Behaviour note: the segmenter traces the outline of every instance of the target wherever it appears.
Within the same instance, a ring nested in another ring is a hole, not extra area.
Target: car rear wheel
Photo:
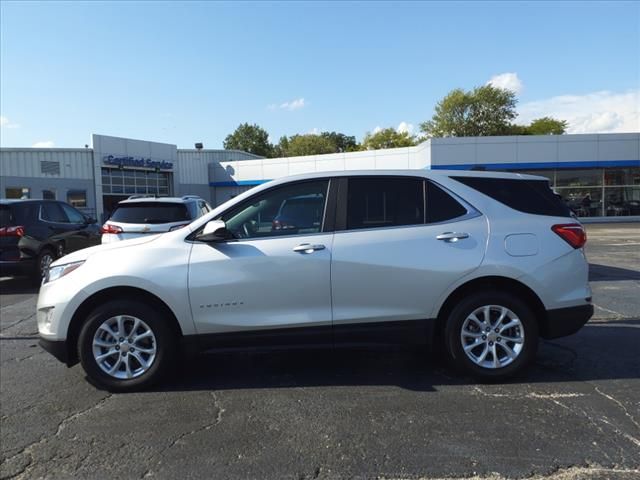
[[[176,359],[175,350],[176,340],[167,318],[147,304],[126,300],[104,304],[92,312],[80,333],[78,347],[81,364],[91,380],[111,391],[123,392],[144,389],[159,381],[172,367]]]
[[[448,318],[445,330],[446,345],[449,356],[458,367],[470,374],[481,379],[501,379],[511,376],[526,367],[535,357],[538,343],[538,326],[532,310],[523,302],[515,296],[505,293],[481,292],[465,298],[454,308]]]

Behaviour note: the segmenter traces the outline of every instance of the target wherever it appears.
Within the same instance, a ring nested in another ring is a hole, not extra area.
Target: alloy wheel
[[[469,359],[478,366],[489,369],[496,369],[505,367],[515,361],[523,350],[525,339],[525,332],[521,321],[515,313],[504,306],[496,305],[486,305],[477,308],[467,316],[463,323],[460,335],[463,350]]]
[[[138,377],[145,373],[152,365],[157,355],[157,343],[154,333],[146,323],[137,317],[128,315],[118,315],[107,319],[98,327],[94,335],[92,345],[93,356],[100,369],[111,377],[124,380]]]

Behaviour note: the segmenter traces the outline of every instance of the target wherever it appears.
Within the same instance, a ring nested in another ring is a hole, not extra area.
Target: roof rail
[[[156,195],[154,194],[135,194],[128,197],[129,200],[133,199],[146,198],[156,198]]]

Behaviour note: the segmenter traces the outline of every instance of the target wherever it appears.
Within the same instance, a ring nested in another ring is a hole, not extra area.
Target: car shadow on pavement
[[[594,282],[605,281],[640,280],[640,271],[617,267],[589,263],[589,281]]]
[[[394,386],[412,391],[425,392],[435,391],[446,385],[480,385],[478,381],[460,373],[447,364],[440,355],[410,348],[343,348],[335,350],[323,349],[204,353],[187,363],[174,378],[155,388],[154,391],[200,391],[323,387]],[[612,379],[640,379],[640,358],[637,354],[637,346],[640,341],[640,318],[612,324],[598,323],[588,324],[579,333],[569,337],[550,341],[541,341],[534,365],[523,373],[502,383],[508,384],[562,384],[567,382]]]

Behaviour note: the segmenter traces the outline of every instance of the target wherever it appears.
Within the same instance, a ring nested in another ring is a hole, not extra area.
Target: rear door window
[[[41,213],[42,219],[49,222],[58,223],[69,223],[69,220],[60,206],[60,205],[54,202],[43,202],[41,209]]]
[[[185,204],[174,203],[144,202],[137,202],[135,203],[123,204],[119,205],[111,216],[110,220],[123,223],[143,224],[156,224],[171,223],[192,220]]]
[[[457,177],[452,178],[488,196],[513,209],[526,213],[541,215],[571,217],[571,212],[567,205],[552,191],[547,180],[534,180],[476,177]]]
[[[424,210],[424,180],[419,178],[403,177],[355,177],[348,180],[347,215],[347,229],[361,229],[425,224]]]

